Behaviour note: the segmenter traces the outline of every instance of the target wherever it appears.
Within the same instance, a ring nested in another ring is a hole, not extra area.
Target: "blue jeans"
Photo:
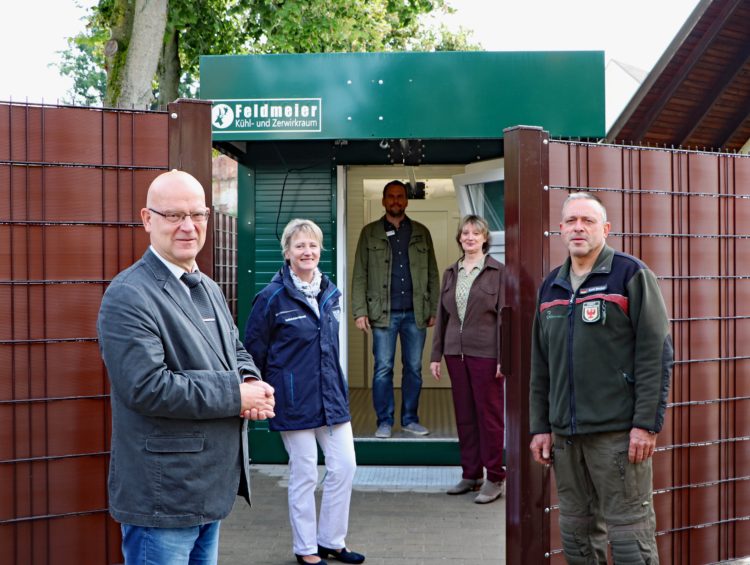
[[[426,335],[426,329],[417,327],[413,311],[392,311],[390,315],[389,326],[385,328],[372,328],[373,338],[374,372],[372,387],[373,393],[373,403],[377,418],[377,425],[386,424],[393,426],[394,416],[393,371],[397,336],[400,336],[403,368],[402,389],[401,426],[420,421],[417,414],[422,382],[422,356]]]
[[[122,538],[122,550],[126,565],[216,565],[218,561],[218,556],[220,521],[217,521],[198,526],[178,528],[168,528],[144,527],[121,524]]]

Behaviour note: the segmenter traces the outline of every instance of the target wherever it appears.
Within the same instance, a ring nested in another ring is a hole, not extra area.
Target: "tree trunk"
[[[170,103],[177,99],[179,96],[178,90],[181,73],[181,68],[179,56],[179,34],[177,30],[172,30],[165,38],[161,59],[159,73],[159,105],[165,108]]]
[[[116,101],[117,107],[143,109],[149,108],[153,100],[152,82],[156,72],[163,44],[167,17],[167,0],[136,0],[133,16],[132,32],[127,50],[127,55],[122,71],[119,96]]]
[[[133,0],[115,0],[114,6],[112,10],[112,20],[110,24],[110,38],[105,45],[104,51],[105,57],[105,67],[107,74],[106,91],[103,102],[105,107],[116,107],[120,94],[122,78],[122,72],[126,59],[128,47],[133,25]]]

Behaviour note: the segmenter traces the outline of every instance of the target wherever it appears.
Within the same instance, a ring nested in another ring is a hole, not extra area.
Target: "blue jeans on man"
[[[419,423],[418,410],[419,400],[422,384],[421,370],[423,349],[426,337],[426,329],[417,327],[413,310],[399,310],[390,312],[389,326],[385,328],[372,327],[374,364],[374,373],[372,386],[374,407],[377,419],[377,425],[386,424],[393,426],[394,420],[393,372],[397,337],[400,337],[403,369],[402,386],[401,426],[406,426],[411,423]]]
[[[217,565],[218,559],[220,520],[192,527],[169,528],[145,527],[121,524],[122,538],[122,550],[126,565]]]

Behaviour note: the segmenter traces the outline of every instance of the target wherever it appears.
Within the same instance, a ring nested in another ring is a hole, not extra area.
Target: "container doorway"
[[[455,240],[456,229],[461,216],[469,212],[484,214],[491,210],[495,220],[493,228],[499,225],[493,206],[499,197],[485,198],[485,182],[502,180],[502,173],[496,160],[489,165],[483,162],[481,171],[474,171],[475,165],[369,166],[351,166],[338,169],[345,179],[346,223],[345,235],[346,243],[346,287],[350,288],[355,252],[360,232],[363,226],[382,217],[384,212],[381,203],[383,186],[390,180],[398,179],[424,188],[424,197],[410,198],[407,210],[408,216],[428,227],[432,236],[439,272],[442,280],[442,272],[459,257],[459,249]],[[376,428],[376,421],[371,396],[373,362],[371,337],[358,330],[349,314],[347,318],[346,341],[347,359],[345,364],[349,381],[352,415],[355,438],[360,441],[372,439]],[[428,328],[422,363],[423,385],[419,409],[420,421],[432,433],[419,441],[436,441],[456,440],[456,428],[447,369],[443,367],[443,379],[437,383],[430,374],[429,363],[432,340],[432,328]],[[397,346],[394,370],[395,412],[394,440],[415,439],[413,435],[400,431],[400,395],[401,377],[400,346]],[[351,296],[347,293],[347,310],[351,313]],[[493,233],[493,243],[505,239]]]

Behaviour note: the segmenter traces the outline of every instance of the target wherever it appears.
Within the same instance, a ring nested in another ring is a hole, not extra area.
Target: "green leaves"
[[[161,56],[159,75],[155,78],[155,91],[161,90],[158,80],[180,81],[165,88],[166,92],[194,93],[197,85],[200,55],[219,54],[267,53],[349,52],[414,50],[425,51],[446,49],[457,50],[471,50],[481,48],[470,43],[470,32],[462,29],[455,34],[444,27],[429,26],[425,16],[436,16],[453,11],[445,0],[170,0],[164,44],[177,33],[178,58]],[[68,41],[69,48],[61,53],[60,72],[74,78],[74,86],[68,101],[73,103],[96,104],[104,100],[106,84],[104,46],[113,36],[126,49],[129,36],[124,21],[135,0],[100,0],[86,18],[86,29]]]
[[[49,64],[58,68],[61,75],[73,77],[73,87],[63,99],[63,103],[92,106],[101,104],[104,97],[107,77],[105,70],[104,46],[109,37],[109,31],[97,25],[96,21],[90,20],[87,27],[77,35],[67,39],[68,48],[60,53],[60,62]]]

